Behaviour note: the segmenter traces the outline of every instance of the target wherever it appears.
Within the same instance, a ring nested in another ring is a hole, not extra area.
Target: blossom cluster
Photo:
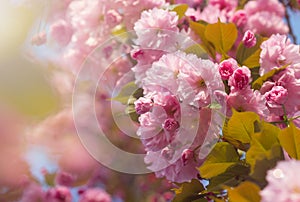
[[[185,183],[202,182],[203,177],[208,180],[208,186],[204,183],[194,195],[210,200],[226,200],[232,196],[230,190],[217,192],[220,188],[241,186],[249,178],[258,188],[262,201],[280,200],[285,201],[299,201],[299,182],[291,177],[298,169],[298,150],[292,152],[285,144],[297,143],[299,137],[300,93],[300,48],[286,36],[292,31],[285,19],[288,6],[277,0],[240,1],[234,0],[177,0],[173,1],[155,0],[56,0],[47,6],[44,27],[39,27],[37,33],[31,37],[27,50],[32,58],[51,68],[44,69],[49,75],[49,82],[58,97],[59,107],[42,120],[32,121],[13,111],[0,109],[1,139],[0,146],[6,155],[0,154],[0,159],[9,164],[0,166],[0,187],[4,190],[0,200],[38,201],[78,201],[82,202],[103,201],[186,201],[179,194],[192,193],[185,189]],[[128,153],[143,153],[146,168],[153,173],[142,176],[123,175],[110,170],[97,162],[104,153],[107,168],[113,164],[122,165],[115,161],[116,155],[86,143],[105,138]],[[31,170],[23,155],[37,145],[43,145],[46,156],[50,156],[55,168],[39,167],[42,181]],[[239,131],[238,123],[231,120],[239,113],[250,113],[249,119],[241,120],[244,127]],[[231,177],[242,169],[233,171],[226,165],[242,166],[247,172]],[[230,149],[221,151],[214,156],[214,147],[221,144]],[[280,134],[290,130],[294,136],[287,141]],[[22,132],[28,141],[25,149],[18,136]],[[171,192],[172,182],[181,187],[175,193]],[[210,169],[204,169],[210,162],[221,166]],[[41,58],[40,50],[50,53]],[[257,162],[250,158],[258,153]],[[242,137],[227,136],[231,132]],[[256,168],[265,159],[266,164]],[[265,135],[266,141],[262,141],[261,135]],[[268,158],[260,159],[268,152]],[[126,187],[126,183],[131,183],[133,187]],[[14,148],[6,147],[13,142]],[[27,4],[38,3],[31,0]],[[100,149],[101,155],[95,155]],[[295,8],[300,4],[295,1]],[[125,91],[131,88],[130,94]]]

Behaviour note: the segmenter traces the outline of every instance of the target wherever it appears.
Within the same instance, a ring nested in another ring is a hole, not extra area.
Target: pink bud
[[[143,114],[149,111],[150,111],[153,106],[153,101],[152,103],[151,99],[147,99],[147,98],[142,97],[140,98],[136,101],[134,102],[135,106],[136,113],[139,114]]]
[[[177,111],[179,110],[180,106],[178,101],[176,97],[172,95],[167,95],[166,97],[165,95],[166,104],[165,102],[164,108],[167,114],[172,115]]]
[[[179,122],[177,121],[173,118],[169,118],[165,120],[163,124],[163,127],[166,131],[171,132],[175,132],[180,126]]]
[[[270,91],[265,94],[266,100],[267,100],[267,104],[271,107],[277,107],[278,105],[282,105],[287,101],[288,95],[288,90],[281,86],[274,86]]]
[[[251,80],[251,74],[250,69],[244,66],[235,70],[232,76],[229,78],[228,83],[232,88],[231,90],[242,90],[246,88],[249,84]]]
[[[133,49],[131,52],[131,57],[135,60],[139,60],[139,58],[141,58],[143,56],[144,52],[142,49]]]
[[[70,190],[66,187],[60,186],[58,187],[52,188],[47,191],[46,196],[47,201],[51,201],[55,202],[59,201],[70,202],[72,201],[72,198]]]
[[[41,32],[32,37],[31,42],[32,46],[33,45],[39,46],[45,44],[47,40],[46,34],[45,32]]]
[[[187,164],[190,160],[194,158],[194,153],[193,151],[189,149],[185,149],[182,154],[181,159],[184,165],[188,165]]]
[[[234,23],[234,25],[235,23],[237,27],[243,27],[247,22],[247,15],[245,11],[243,10],[239,10],[235,12],[231,18],[230,21]]]
[[[161,152],[162,157],[163,157],[167,160],[171,160],[173,156],[174,152],[175,151],[167,147],[166,147],[162,149]]]
[[[224,80],[228,80],[231,75],[233,74],[234,70],[238,68],[238,64],[237,64],[236,60],[232,59],[234,58],[229,58],[229,59],[222,61],[219,65],[219,72],[220,74],[222,79]]]
[[[256,45],[256,39],[255,35],[252,31],[248,30],[247,30],[244,35],[242,40],[244,44],[247,48],[250,48]]]

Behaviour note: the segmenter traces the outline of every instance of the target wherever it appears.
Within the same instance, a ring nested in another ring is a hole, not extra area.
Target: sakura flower
[[[45,195],[46,201],[51,202],[71,202],[72,200],[71,192],[70,191],[67,187],[59,186],[60,187],[56,187],[49,189],[46,193],[46,197]]]
[[[187,181],[197,176],[197,169],[194,168],[203,162],[199,157],[199,153],[193,154],[185,151],[193,151],[201,145],[205,145],[205,153],[200,149],[203,158],[203,154],[209,152],[209,148],[217,138],[216,131],[210,130],[210,124],[212,113],[210,109],[206,108],[212,101],[211,93],[217,89],[222,90],[223,84],[220,75],[215,73],[217,70],[217,65],[210,61],[200,59],[194,55],[176,51],[178,52],[165,54],[148,69],[142,87],[145,93],[144,97],[153,101],[153,106],[150,111],[144,113],[139,117],[140,125],[138,130],[138,134],[147,151],[145,162],[150,164],[149,169],[153,170],[159,178],[164,176],[169,180],[180,182]],[[199,116],[201,116],[201,120],[197,121]],[[195,134],[187,136],[185,134]]]
[[[78,202],[111,202],[112,200],[109,194],[107,193],[103,190],[99,188],[92,188],[85,190],[81,195]]]
[[[237,27],[244,27],[246,25],[248,17],[247,16],[246,12],[243,10],[239,10],[237,11],[231,16],[230,21],[234,23],[234,25],[235,23]]]
[[[269,115],[269,111],[267,107],[266,106],[266,100],[264,96],[258,91],[254,91],[248,86],[247,88],[241,91],[233,91],[227,96],[228,95],[223,95],[227,103],[228,109],[227,111],[229,116],[231,115],[231,110],[229,109],[233,108],[238,111],[252,111],[260,115],[260,116],[265,118]]]
[[[136,134],[141,137],[141,140],[145,146],[146,150],[155,151],[162,149],[170,143],[172,142],[176,134],[176,129],[179,128],[179,122],[174,117],[174,112],[169,111],[168,100],[168,96],[164,96],[164,99],[160,105],[153,106],[152,111],[142,114],[139,118],[140,126]],[[173,116],[168,118],[167,112],[171,113],[170,116]]]
[[[285,12],[285,9],[283,5],[277,0],[258,0],[256,1],[248,1],[245,6],[244,9],[247,13],[249,16],[254,14],[258,12],[265,11],[273,13],[278,16],[281,17],[283,17]],[[265,6],[262,6],[263,5]]]
[[[244,33],[243,39],[242,40],[244,45],[248,48],[250,48],[256,45],[256,39],[255,35],[252,31],[248,30]]]
[[[273,86],[273,88],[265,94],[267,102],[267,106],[273,109],[277,109],[282,110],[282,108],[286,101],[287,101],[288,95],[287,89],[281,86]]]
[[[150,99],[149,99],[142,97],[140,98],[136,101],[134,102],[135,106],[135,109],[138,114],[142,114],[147,112],[150,111],[151,107],[152,109],[153,103]]]
[[[222,61],[219,65],[219,72],[221,76],[222,79],[224,80],[228,80],[233,73],[238,67],[237,61],[232,58],[229,58],[229,59]]]
[[[116,26],[117,25],[122,21],[122,17],[119,12],[116,11],[118,10],[109,9],[111,10],[108,10],[105,16],[106,23],[112,27]]]
[[[233,10],[237,7],[238,3],[238,1],[236,0],[210,0],[209,3],[210,5],[217,6],[220,10],[224,10],[222,9],[229,11],[229,10]]]
[[[245,11],[248,17],[247,24],[245,28],[250,30],[257,34],[260,34],[266,36],[271,36],[271,35],[276,33],[285,34],[288,32],[288,28],[286,24],[284,23],[283,18],[285,11],[284,7],[279,1],[275,0],[260,0],[258,1],[251,1],[247,2],[244,8]],[[263,5],[265,6],[260,6]]]
[[[275,114],[279,116],[287,115],[293,114],[297,109],[298,106],[300,106],[300,102],[298,98],[300,95],[300,81],[295,78],[295,74],[292,68],[287,70],[280,73],[272,77],[272,81],[265,82],[260,90],[260,92],[266,96],[267,101],[267,105],[270,111]],[[284,110],[283,108],[282,104],[284,106]]]
[[[75,181],[76,181],[76,177],[74,176],[70,173],[65,172],[63,171],[59,171],[58,173],[57,171],[55,178],[55,182],[57,185],[66,186],[72,186]]]
[[[282,17],[277,16],[270,12],[263,11],[254,14],[249,17],[246,25],[245,28],[246,29],[252,30],[254,33],[263,35],[268,37],[276,33],[283,34],[287,34],[289,30],[287,25],[286,25],[282,19]]]
[[[204,8],[200,15],[200,19],[205,21],[209,23],[217,23],[218,21],[219,18],[221,22],[227,22],[227,12],[226,10],[222,10],[217,6],[215,6],[210,4]]]
[[[24,191],[21,200],[20,198],[20,202],[30,202],[41,201],[45,201],[45,194],[40,186],[36,184],[31,184],[27,186]]]
[[[230,87],[231,85],[231,90],[242,90],[248,87],[249,84],[251,80],[251,72],[248,67],[243,66],[243,67],[238,68],[234,71],[232,76],[229,78],[228,83]]]
[[[178,22],[178,17],[176,13],[161,9],[155,8],[148,11],[143,11],[139,20],[134,24],[134,29],[138,37],[136,43],[143,48],[148,48],[161,49],[169,45],[174,43],[174,36],[170,32],[178,32],[177,24]]]
[[[62,46],[66,46],[70,41],[73,34],[73,30],[70,24],[69,24],[64,20],[58,20],[51,25],[50,30],[50,35],[58,44]]]
[[[299,47],[299,46],[293,44],[292,45],[290,41],[286,36],[277,34],[276,35],[272,35],[269,39],[265,41],[261,44],[261,48],[262,50],[260,56],[260,61],[261,67],[259,71],[260,75],[262,75],[273,69],[281,67],[281,66],[289,64],[295,66],[293,67],[299,71],[300,58]]]
[[[300,162],[295,160],[288,161],[284,161],[278,162],[276,167],[272,169],[267,172],[267,178],[268,184],[260,193],[262,198],[262,202],[271,202],[275,201],[290,202],[296,202],[300,201],[300,181],[298,176],[298,172],[300,168]]]

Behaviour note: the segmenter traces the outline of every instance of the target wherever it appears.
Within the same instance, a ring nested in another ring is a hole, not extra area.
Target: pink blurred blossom
[[[285,9],[283,5],[277,0],[258,0],[254,1],[248,1],[244,7],[244,9],[247,13],[249,16],[254,14],[258,12],[265,11],[272,13],[280,17],[284,17],[285,11]]]
[[[57,186],[59,187],[50,188],[46,193],[45,198],[47,202],[71,202],[72,200],[72,196],[70,191],[69,188],[61,186]]]
[[[236,0],[209,0],[209,5],[217,6],[220,10],[224,10],[228,11],[233,10],[237,7],[238,3],[238,1]]]
[[[99,188],[90,188],[86,190],[80,195],[79,202],[111,202],[112,200],[109,194],[107,193],[103,190]]]
[[[288,202],[296,202],[300,201],[300,191],[299,193],[300,185],[300,180],[298,176],[298,172],[300,168],[300,161],[292,160],[288,161],[282,161],[278,162],[276,167],[272,169],[267,172],[267,178],[268,184],[260,193],[263,202],[283,201]]]
[[[45,44],[47,40],[47,36],[45,32],[41,32],[39,33],[38,33],[32,37],[31,42],[32,46],[33,45],[39,46]]]
[[[233,22],[235,24],[236,24],[237,27],[244,27],[246,25],[248,17],[245,11],[243,10],[238,10],[231,16],[230,21]]]
[[[62,46],[66,46],[70,41],[73,34],[73,30],[70,24],[63,20],[58,20],[51,25],[50,30],[50,35],[58,44]]]

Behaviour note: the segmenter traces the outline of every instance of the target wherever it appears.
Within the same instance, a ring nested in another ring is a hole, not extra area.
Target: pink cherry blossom
[[[282,17],[277,16],[270,12],[262,11],[249,16],[245,29],[250,30],[252,30],[254,33],[269,37],[273,34],[277,33],[282,34],[287,34],[289,30],[288,26],[286,25],[282,19]]]
[[[134,28],[138,38],[135,42],[143,48],[148,48],[161,49],[165,47],[169,44],[174,43],[174,36],[170,35],[170,31],[175,33],[178,32],[177,24],[178,22],[178,17],[176,13],[161,9],[154,8],[154,9],[147,11],[143,11],[139,20],[135,23]]]
[[[250,82],[251,82],[251,72],[248,67],[243,66],[243,67],[238,68],[234,71],[232,76],[229,78],[228,83],[230,87],[231,85],[231,90],[242,90],[248,87]]]
[[[67,187],[72,186],[75,181],[76,181],[76,177],[74,176],[70,173],[64,172],[65,171],[60,171],[56,173],[55,180],[56,185],[67,186]]]
[[[248,1],[245,6],[244,9],[249,16],[254,14],[258,12],[265,11],[272,13],[274,13],[274,15],[276,15],[280,17],[284,17],[285,9],[283,5],[277,0],[257,0],[255,1],[251,0],[253,1]],[[263,5],[265,6],[262,6]]]
[[[264,96],[258,91],[254,91],[248,87],[247,88],[241,91],[240,90],[236,91],[232,91],[228,96],[226,95],[222,95],[226,98],[228,108],[227,112],[230,117],[231,113],[231,108],[233,108],[238,111],[252,111],[256,113],[262,117],[265,118],[269,115],[270,112],[266,106],[266,100]]]
[[[236,0],[209,0],[209,4],[215,6],[217,6],[220,10],[224,10],[222,9],[229,11],[229,10],[233,10],[237,7],[238,3],[238,1]]]
[[[283,116],[285,112],[289,115],[294,113],[300,105],[300,102],[298,98],[300,95],[300,81],[295,78],[295,74],[292,68],[278,74],[272,77],[272,81],[265,82],[260,90],[260,92],[266,96],[267,102],[268,107],[271,112],[279,116]],[[284,104],[284,110],[281,105]]]
[[[92,188],[85,190],[81,195],[78,202],[111,202],[112,200],[109,194],[107,193],[103,190],[99,188]]]
[[[147,98],[142,97],[140,98],[136,101],[134,102],[135,106],[135,109],[138,114],[143,114],[149,111],[150,111],[153,106],[153,104],[152,100]]]
[[[210,4],[204,8],[200,15],[200,19],[209,23],[217,23],[218,21],[219,18],[221,22],[227,22],[227,12],[226,10],[222,10],[217,6],[215,6]]]
[[[116,11],[118,10],[111,9],[109,10],[108,10],[105,16],[106,23],[112,27],[116,26],[117,25],[122,21],[122,17],[119,12]]]
[[[289,161],[282,161],[278,162],[276,167],[272,169],[267,172],[267,178],[268,184],[260,193],[263,202],[283,201],[288,202],[296,202],[300,201],[300,191],[299,193],[300,185],[300,181],[298,175],[298,171],[300,168],[300,162],[295,160],[291,160]]]
[[[69,188],[61,186],[57,186],[59,187],[50,188],[52,189],[47,190],[46,195],[45,197],[47,202],[71,202],[72,200],[71,192],[70,192]]]
[[[171,142],[173,136],[170,136],[163,131],[163,128],[162,123],[166,120],[167,116],[162,107],[153,107],[153,111],[142,114],[139,118],[140,126],[137,132],[137,135],[140,136],[143,143],[147,150],[153,150],[155,151],[161,149]]]
[[[244,33],[243,40],[242,38],[243,44],[246,46],[244,47],[250,48],[256,45],[256,37],[254,33],[252,31],[248,30]]]
[[[32,183],[33,184],[28,185],[24,190],[23,194],[20,200],[20,202],[28,202],[45,201],[45,196],[46,196],[41,186],[40,186],[36,184]]]
[[[63,20],[58,20],[51,25],[50,30],[50,35],[58,44],[62,46],[66,46],[70,41],[73,34],[73,30],[70,24]]]
[[[259,71],[260,75],[262,75],[275,68],[278,68],[284,65],[291,64],[298,72],[300,61],[300,59],[299,46],[292,44],[288,38],[286,36],[277,34],[276,35],[272,35],[269,39],[265,41],[261,44],[261,48],[262,50],[260,56],[260,62],[261,66]]]
[[[238,10],[231,16],[230,21],[233,22],[235,24],[236,24],[237,27],[244,27],[246,25],[248,17],[246,13],[246,11],[242,10]]]
[[[288,96],[288,90],[281,86],[273,86],[273,88],[265,94],[267,102],[267,106],[273,109],[282,109],[283,105],[286,103]]]
[[[222,79],[224,80],[228,80],[233,73],[238,67],[237,61],[235,59],[231,58],[230,58],[226,60],[224,60],[220,63],[218,69],[219,67],[219,72],[221,76]]]

